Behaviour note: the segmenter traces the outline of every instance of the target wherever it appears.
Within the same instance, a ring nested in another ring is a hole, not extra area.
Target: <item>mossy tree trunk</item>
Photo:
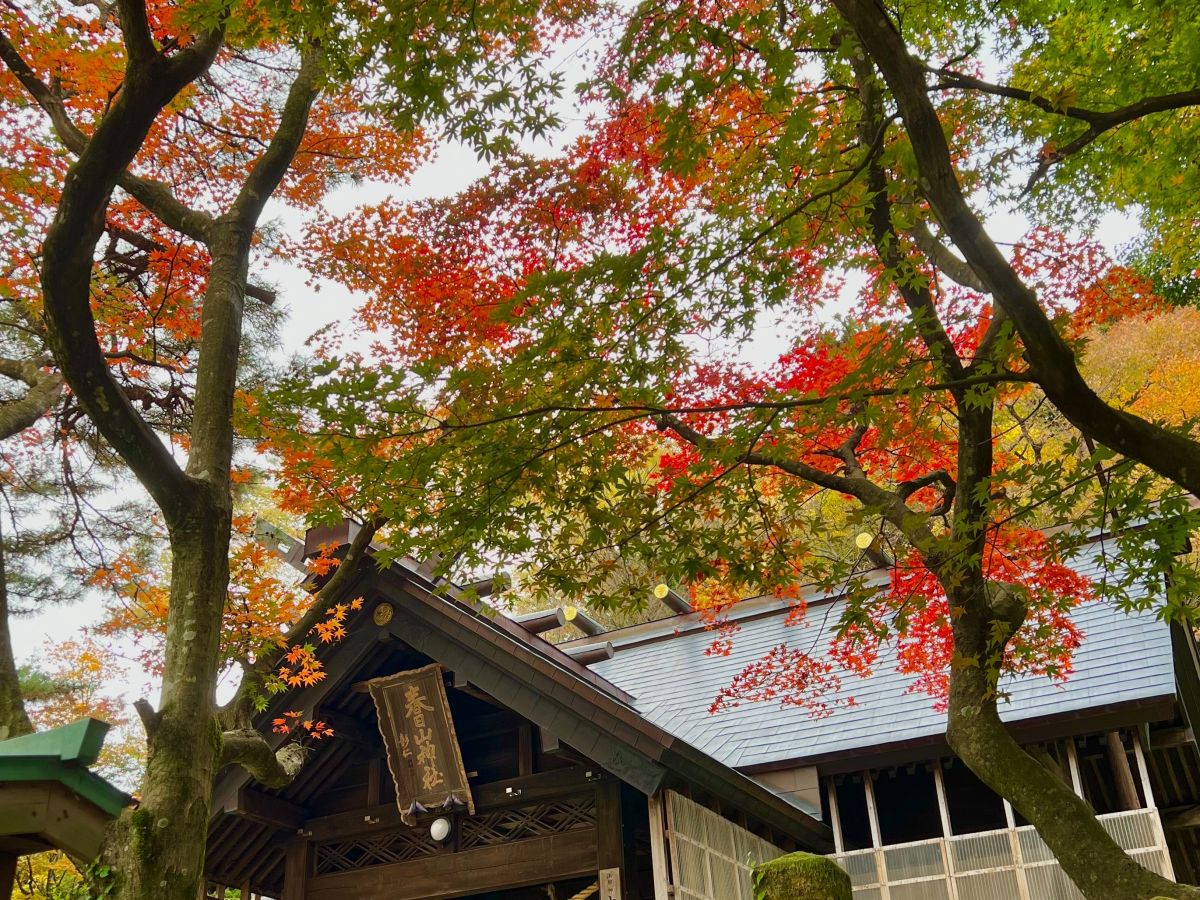
[[[230,474],[233,446],[232,414],[251,238],[264,206],[289,167],[307,127],[309,110],[318,90],[320,55],[312,50],[304,51],[275,133],[226,212],[216,217],[185,207],[165,185],[132,176],[126,170],[164,107],[210,67],[225,38],[223,24],[179,50],[155,47],[140,0],[116,0],[128,60],[121,89],[88,137],[72,122],[60,96],[38,79],[7,39],[0,34],[0,56],[50,118],[61,140],[77,156],[64,182],[61,200],[44,242],[42,286],[49,343],[65,379],[88,416],[158,504],[168,529],[172,564],[162,692],[158,712],[140,707],[148,738],[148,759],[138,808],[122,815],[111,828],[102,855],[105,883],[96,889],[117,900],[195,900],[200,887],[213,779],[220,766],[237,762],[268,783],[281,784],[299,768],[294,754],[275,755],[264,741],[239,732],[226,748],[215,703],[223,609],[227,601],[232,513]],[[119,183],[168,225],[206,246],[212,259],[201,315],[201,338],[188,461],[183,469],[114,381],[98,345],[90,300],[93,260],[112,190]]]
[[[958,489],[955,502],[952,552],[934,555],[932,566],[948,597],[954,640],[954,657],[950,678],[947,736],[951,748],[986,785],[1007,800],[1035,827],[1068,876],[1089,900],[1147,900],[1154,897],[1197,898],[1200,890],[1172,882],[1135,862],[1108,834],[1089,805],[1062,780],[1021,748],[999,718],[997,686],[1005,649],[1024,621],[1028,607],[1019,589],[986,580],[983,564],[991,498],[990,483],[993,469],[992,404],[964,404],[959,410]]]
[[[19,678],[14,656],[9,625],[9,607],[2,528],[0,531],[0,740],[33,732],[33,727],[25,709]]]

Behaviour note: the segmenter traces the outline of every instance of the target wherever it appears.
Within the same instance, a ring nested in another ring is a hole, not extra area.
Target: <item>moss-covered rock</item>
[[[757,896],[765,900],[852,900],[852,891],[849,876],[832,860],[822,856],[803,852],[795,852],[755,867],[753,878]]]

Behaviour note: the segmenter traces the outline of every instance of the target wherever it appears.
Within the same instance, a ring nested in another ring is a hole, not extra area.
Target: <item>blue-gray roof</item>
[[[808,710],[771,701],[749,703],[712,715],[707,710],[717,694],[743,668],[782,643],[805,648],[827,649],[828,631],[838,619],[841,601],[811,605],[804,624],[786,626],[786,603],[764,599],[740,603],[733,618],[741,619],[730,656],[706,656],[715,634],[698,625],[695,615],[678,617],[607,634],[617,651],[612,659],[591,665],[592,669],[635,697],[636,709],[656,724],[728,765],[740,768],[818,758],[896,742],[934,738],[945,732],[945,717],[927,694],[905,692],[912,678],[897,672],[894,651],[883,647],[872,677],[844,676],[840,696],[853,696],[857,706],[835,706],[832,715],[814,720]],[[1073,617],[1085,634],[1074,658],[1075,671],[1065,684],[1042,677],[1009,678],[1004,685],[1012,699],[1001,708],[1006,722],[1082,712],[1115,704],[1174,696],[1175,687],[1168,627],[1152,611],[1126,614],[1103,601],[1080,604]],[[1096,574],[1092,564],[1076,565],[1083,574]]]

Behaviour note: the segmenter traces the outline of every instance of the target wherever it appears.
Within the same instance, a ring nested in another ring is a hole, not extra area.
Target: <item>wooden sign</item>
[[[402,820],[411,827],[421,812],[450,812],[464,810],[473,815],[474,808],[443,681],[443,670],[439,664],[370,680],[366,683],[375,705]]]
[[[621,887],[621,871],[618,867],[599,870],[599,893],[598,900],[622,900]]]

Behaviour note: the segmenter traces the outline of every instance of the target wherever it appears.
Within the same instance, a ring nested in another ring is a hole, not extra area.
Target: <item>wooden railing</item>
[[[1083,895],[1075,888],[1031,825],[840,853],[833,856],[851,877],[855,900],[991,900],[1000,896],[1024,900],[1083,900]],[[1109,833],[1130,856],[1149,869],[1169,878],[1174,877],[1160,817],[1156,809],[1140,809],[1097,817]]]

